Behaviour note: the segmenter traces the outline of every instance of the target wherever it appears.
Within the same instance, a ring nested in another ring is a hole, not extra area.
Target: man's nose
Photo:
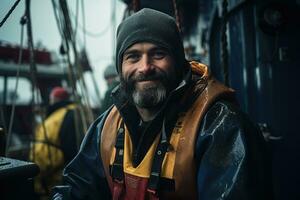
[[[152,72],[154,68],[151,62],[151,58],[150,60],[149,56],[145,55],[143,55],[140,61],[139,72],[145,74],[151,73]]]

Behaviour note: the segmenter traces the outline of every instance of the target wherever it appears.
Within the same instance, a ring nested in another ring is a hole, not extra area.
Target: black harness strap
[[[151,193],[157,195],[160,184],[160,178],[162,165],[165,154],[168,150],[169,144],[168,138],[166,134],[165,127],[165,121],[163,122],[161,138],[160,142],[157,147],[156,150],[154,157],[152,166],[151,171],[150,177],[148,182],[148,186],[147,190]]]
[[[122,122],[117,134],[117,137],[115,145],[116,151],[115,159],[110,172],[113,179],[114,180],[121,182],[124,180],[123,164],[124,146],[125,131],[124,126],[124,122]]]
[[[155,153],[153,160],[150,177],[149,178],[147,190],[151,193],[157,195],[159,187],[161,171],[163,160],[165,156],[165,154],[168,150],[169,144],[168,138],[165,129],[165,120],[163,123],[162,129],[162,133],[160,138],[160,142],[157,147]],[[124,150],[124,143],[125,133],[124,125],[123,121],[118,131],[115,147],[116,148],[116,152],[115,159],[110,171],[112,177],[114,181],[121,182],[125,181],[124,180],[123,162]]]

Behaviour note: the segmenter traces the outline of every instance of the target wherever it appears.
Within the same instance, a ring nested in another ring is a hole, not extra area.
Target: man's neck
[[[136,107],[139,114],[141,118],[144,122],[146,122],[150,121],[154,119],[159,110],[158,108],[152,109],[148,109],[144,108]]]

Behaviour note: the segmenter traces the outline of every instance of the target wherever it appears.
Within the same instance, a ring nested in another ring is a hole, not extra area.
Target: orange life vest
[[[109,185],[112,193],[113,199],[166,199],[197,199],[196,176],[196,169],[194,157],[195,142],[201,121],[209,107],[218,99],[228,96],[232,96],[234,91],[224,86],[209,76],[206,66],[193,62],[191,65],[193,72],[202,75],[201,83],[195,85],[192,92],[200,92],[198,97],[186,112],[180,113],[171,135],[169,142],[171,147],[165,152],[161,166],[159,166],[161,170],[158,179],[167,179],[174,183],[173,191],[167,190],[162,190],[158,193],[149,189],[149,179],[153,174],[152,166],[155,159],[156,154],[159,154],[158,147],[161,143],[162,133],[158,133],[154,141],[143,159],[138,166],[134,167],[132,163],[132,143],[128,130],[124,125],[121,115],[115,106],[111,111],[106,120],[102,131],[100,148],[102,160]],[[122,158],[120,165],[124,177],[119,180],[111,176],[112,171],[110,170],[120,157]],[[124,149],[120,149],[116,148],[118,135],[123,134],[123,143]],[[182,98],[189,98],[187,96]]]

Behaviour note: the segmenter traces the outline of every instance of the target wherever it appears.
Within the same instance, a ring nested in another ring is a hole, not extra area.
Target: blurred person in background
[[[40,199],[48,199],[52,187],[60,183],[62,179],[62,171],[66,164],[72,160],[78,151],[82,139],[84,134],[76,116],[76,105],[71,101],[69,92],[64,87],[55,87],[50,91],[49,102],[49,106],[47,110],[46,119],[38,125],[36,129],[34,141],[31,146],[30,153],[30,160],[36,163],[40,169],[40,174],[34,181],[34,187],[35,191],[40,197]]]
[[[111,64],[107,66],[104,72],[104,78],[106,82],[107,86],[107,89],[105,93],[104,97],[102,101],[101,108],[101,112],[99,113],[103,113],[106,110],[113,104],[113,100],[112,99],[111,94],[113,90],[119,83],[119,79],[118,74],[114,65]]]

